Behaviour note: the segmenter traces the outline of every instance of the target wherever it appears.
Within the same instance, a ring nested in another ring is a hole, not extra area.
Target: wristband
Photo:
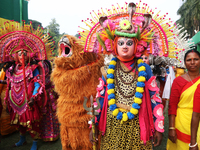
[[[191,147],[192,148],[197,146],[197,142],[193,145],[192,146],[190,142],[189,147]]]
[[[169,127],[169,129],[175,129],[175,127]]]

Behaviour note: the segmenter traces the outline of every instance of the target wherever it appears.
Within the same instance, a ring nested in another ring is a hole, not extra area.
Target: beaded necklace
[[[120,94],[121,96],[122,94],[123,98],[130,98],[134,96],[135,95],[135,91],[134,93],[135,90],[132,90],[131,95],[130,93],[127,95],[125,95],[125,93],[121,87],[120,89],[120,81],[125,85],[129,85],[129,86],[133,84],[135,81],[135,77],[133,77],[133,79],[129,82],[125,81],[120,74],[120,71],[118,65],[119,67],[119,61],[117,61],[116,68],[114,73],[115,87],[116,89],[117,87],[118,91]],[[121,70],[123,73],[122,67]],[[117,91],[114,92],[117,93]]]
[[[109,103],[108,101],[109,107],[112,112],[112,113],[119,121],[120,119],[122,124],[124,122],[122,121],[127,121],[128,119],[132,119],[137,115],[140,108],[140,106],[138,106],[142,103],[142,99],[144,90],[144,88],[147,75],[145,71],[146,71],[146,68],[142,59],[138,59],[137,61],[138,67],[138,75],[136,91],[134,98],[131,110],[127,112],[120,112],[120,111],[116,104],[115,95],[115,77],[114,72],[115,74],[115,69],[117,62],[117,58],[115,57],[113,57],[109,65],[107,72],[107,84],[108,91],[107,89]]]
[[[136,77],[136,70],[135,68],[135,72],[133,80],[129,82],[127,82],[123,80],[121,74],[120,76],[120,71],[118,70],[120,70],[125,73],[129,73],[132,72],[135,67],[136,62],[131,69],[131,71],[124,71],[124,70],[120,64],[120,63],[118,60],[116,66],[117,64],[116,68],[117,66],[117,71],[115,71],[115,79],[117,83],[116,77],[117,79],[117,75],[119,77],[121,81],[125,84],[130,84],[134,82],[134,78]]]

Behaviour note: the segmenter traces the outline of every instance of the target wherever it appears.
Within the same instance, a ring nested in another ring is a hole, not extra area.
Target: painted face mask
[[[145,55],[142,55],[141,57],[145,63],[149,65],[149,57]]]
[[[23,61],[23,56],[24,56],[24,62],[26,63],[28,61],[28,52],[23,50],[23,51],[20,51],[17,54],[18,55],[18,59],[20,64],[21,63],[22,64]],[[24,55],[22,56],[22,55]]]
[[[135,45],[133,39],[129,38],[121,37],[119,37],[117,43],[117,49],[118,55],[122,58],[126,60],[131,58],[134,54],[134,47]]]

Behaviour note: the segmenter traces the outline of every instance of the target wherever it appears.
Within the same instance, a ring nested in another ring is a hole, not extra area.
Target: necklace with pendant
[[[187,72],[187,75],[192,83],[193,84],[194,84],[190,77],[190,76]]]
[[[189,74],[187,72],[187,75],[192,83],[193,84],[194,84]],[[198,73],[198,75],[197,78],[199,75]]]

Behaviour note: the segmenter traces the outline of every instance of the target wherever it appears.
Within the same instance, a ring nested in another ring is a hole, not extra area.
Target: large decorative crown
[[[160,16],[160,11],[156,13],[156,9],[151,9],[147,4],[139,2],[140,3],[128,3],[130,4],[125,3],[124,7],[121,7],[118,3],[117,6],[112,5],[112,9],[106,9],[105,11],[102,9],[97,13],[93,11],[91,14],[92,19],[82,20],[90,29],[87,29],[80,27],[82,30],[78,32],[81,36],[81,40],[80,44],[84,45],[84,52],[91,52],[109,54],[114,53],[114,49],[113,46],[115,37],[118,36],[128,37],[137,39],[137,57],[140,57],[142,53],[163,57],[163,56],[175,59],[177,59],[177,52],[185,50],[184,48],[177,44],[175,39],[179,38],[177,31],[177,27],[171,20],[171,18],[167,18],[168,13]]]
[[[4,26],[0,27],[0,63],[5,62],[11,61],[15,60],[15,53],[22,49],[27,51],[31,53],[30,57],[31,56],[34,56],[35,59],[40,60],[47,60],[45,59],[51,60],[53,56],[52,52],[54,48],[55,47],[54,42],[48,34],[44,34],[43,28],[39,27],[35,30],[33,29],[31,23],[30,25],[16,26],[13,24],[13,20],[9,22],[5,22]]]

